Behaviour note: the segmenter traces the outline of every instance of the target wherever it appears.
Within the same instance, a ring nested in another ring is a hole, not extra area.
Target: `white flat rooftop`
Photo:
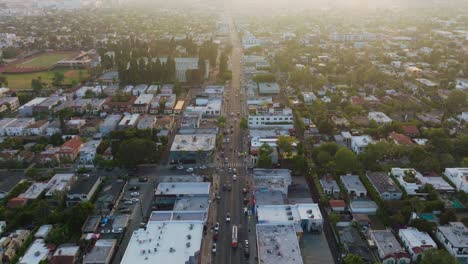
[[[309,219],[313,219],[318,220],[323,219],[317,204],[297,204],[295,205],[261,205],[256,208],[259,223],[277,223],[298,222],[302,220]]]
[[[216,140],[216,134],[184,135],[179,135],[175,136],[173,143],[171,147],[171,151],[210,151],[215,148]]]
[[[35,199],[48,187],[48,183],[39,182],[35,182],[23,193],[18,196],[18,197],[22,198]]]
[[[167,195],[193,195],[210,194],[210,182],[180,182],[176,183],[170,182],[164,183],[159,183],[155,193],[157,196],[162,194]]]
[[[203,223],[199,222],[149,222],[145,230],[141,229],[134,231],[120,264],[164,263],[170,264],[187,263],[190,258],[192,258],[200,251],[203,234]]]
[[[21,264],[39,264],[42,260],[46,259],[49,253],[49,249],[47,248],[44,240],[42,239],[36,239],[28,249],[24,255],[20,260],[18,263]]]
[[[263,264],[281,263],[282,264],[302,264],[303,262],[300,250],[298,239],[296,235],[296,230],[293,224],[281,225],[258,224],[256,227],[258,254],[258,263]]]
[[[53,195],[55,191],[60,191],[58,192],[64,191],[69,182],[74,176],[75,175],[70,173],[68,174],[57,174],[53,176],[54,177],[50,179],[48,183],[49,189],[46,194],[46,196],[51,196]]]

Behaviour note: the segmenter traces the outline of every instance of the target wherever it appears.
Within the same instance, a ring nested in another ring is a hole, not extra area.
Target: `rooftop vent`
[[[169,250],[170,253],[172,253],[176,251],[175,249],[171,247]]]
[[[190,246],[190,242],[187,242],[186,245],[187,248],[191,247]]]

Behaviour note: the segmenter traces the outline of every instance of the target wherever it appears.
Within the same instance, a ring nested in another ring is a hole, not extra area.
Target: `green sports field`
[[[33,58],[29,60],[25,61],[20,64],[16,65],[16,67],[51,67],[56,63],[61,60],[71,57],[74,53],[46,53]]]
[[[8,87],[14,89],[31,89],[31,83],[32,79],[36,79],[40,77],[46,83],[51,83],[55,72],[60,72],[64,74],[64,84],[71,84],[74,80],[78,82],[86,80],[89,76],[88,71],[84,69],[78,70],[56,69],[57,70],[39,72],[35,73],[8,74],[0,74],[0,76],[6,77],[8,82]]]

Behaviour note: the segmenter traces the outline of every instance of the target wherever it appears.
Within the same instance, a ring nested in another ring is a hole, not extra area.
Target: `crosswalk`
[[[227,163],[221,162],[214,164],[215,167],[220,168],[230,168],[228,167],[235,168],[243,168],[249,165],[247,163],[239,162],[229,162]]]

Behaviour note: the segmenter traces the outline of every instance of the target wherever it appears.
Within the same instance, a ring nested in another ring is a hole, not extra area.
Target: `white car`
[[[226,214],[226,222],[230,222],[231,220],[230,214],[228,211]]]
[[[237,177],[235,173],[232,177],[233,181],[236,181]]]
[[[212,252],[214,255],[215,253],[216,255],[217,247],[216,243],[213,243],[212,248]]]
[[[183,170],[184,168],[184,166],[180,165],[179,164],[176,168],[179,170]]]
[[[139,192],[133,192],[132,191],[131,196],[134,196],[135,197],[140,195]]]
[[[188,168],[186,171],[186,172],[191,173],[195,170],[192,168]]]
[[[214,226],[214,230],[217,231],[219,230],[219,227],[220,225],[218,221]]]
[[[236,168],[233,168],[233,173],[236,173],[237,172]]]
[[[139,202],[139,199],[137,198],[131,198],[131,202],[135,203]]]

